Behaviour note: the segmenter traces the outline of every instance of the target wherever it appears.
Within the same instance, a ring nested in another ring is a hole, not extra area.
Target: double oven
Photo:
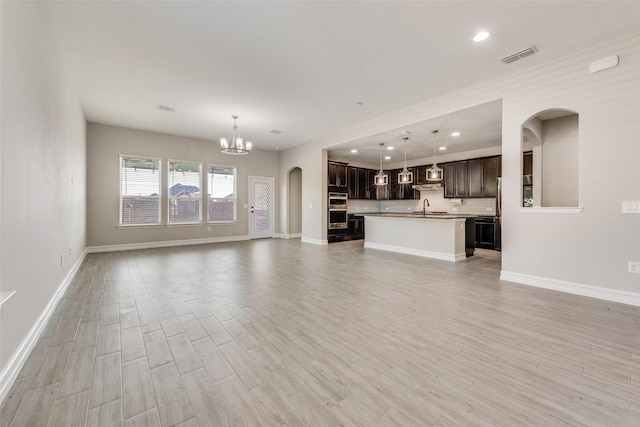
[[[329,192],[328,197],[328,242],[344,240],[348,233],[348,222],[347,205],[348,195],[347,193],[333,192]]]

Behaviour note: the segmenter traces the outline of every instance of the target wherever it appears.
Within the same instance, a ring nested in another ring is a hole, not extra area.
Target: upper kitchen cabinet
[[[413,188],[413,184],[403,184],[399,182],[398,176],[402,169],[396,169],[387,171],[389,178],[389,200],[397,200],[414,199],[416,194]],[[414,180],[415,178],[415,168],[408,168],[408,170],[414,172]]]
[[[467,165],[468,179],[468,197],[483,197],[483,188],[484,184],[483,175],[483,159],[477,159],[475,160],[470,160]]]
[[[497,193],[497,178],[501,175],[500,170],[500,156],[486,158],[472,159],[465,161],[447,163],[443,165],[444,185],[444,198],[469,198],[496,197]]]
[[[468,197],[468,161],[462,161],[458,162],[448,163],[443,165],[444,193],[444,198],[464,198]]]
[[[375,171],[367,169],[348,166],[347,170],[348,174],[348,195],[349,199],[376,199],[376,192],[374,182]]]
[[[414,168],[414,183],[418,185],[423,185],[428,183],[427,178],[427,170],[433,165],[426,165],[422,166],[418,166]]]
[[[499,157],[492,157],[490,158],[476,159],[468,161],[468,197],[496,197],[497,193],[497,179],[499,175]]]
[[[348,180],[347,177],[347,163],[342,163],[330,161],[328,164],[328,186],[337,191],[347,191]]]
[[[500,157],[484,158],[483,161],[483,192],[482,197],[496,197],[498,188],[497,183],[497,178],[501,176],[500,169]]]

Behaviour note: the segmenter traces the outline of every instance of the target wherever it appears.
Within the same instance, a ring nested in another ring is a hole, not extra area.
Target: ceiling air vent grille
[[[522,50],[512,54],[506,56],[500,59],[503,63],[508,64],[514,62],[518,60],[534,54],[537,53],[537,49],[534,45],[530,47]]]

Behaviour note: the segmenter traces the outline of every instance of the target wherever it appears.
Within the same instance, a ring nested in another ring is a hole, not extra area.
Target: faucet
[[[429,202],[427,198],[424,198],[423,203],[423,208],[422,213],[424,217],[426,214],[426,206],[430,206]]]

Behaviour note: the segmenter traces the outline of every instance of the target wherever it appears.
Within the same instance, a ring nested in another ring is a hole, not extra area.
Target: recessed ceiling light
[[[393,146],[389,146],[388,145],[387,150],[392,151],[390,150],[394,150],[394,147]]]
[[[460,132],[456,131],[450,134],[452,135],[450,136],[455,137],[460,136]]]
[[[480,31],[482,32],[478,32],[473,38],[473,42],[478,42],[486,40],[490,35],[490,33],[485,31]]]
[[[385,158],[384,156],[385,160],[390,160],[391,158],[391,156],[385,156]]]
[[[351,149],[350,153],[351,152],[352,153],[356,153],[359,151],[356,149]]]
[[[445,148],[447,147],[443,146],[438,148],[440,149],[438,150],[443,151],[447,149]]]

